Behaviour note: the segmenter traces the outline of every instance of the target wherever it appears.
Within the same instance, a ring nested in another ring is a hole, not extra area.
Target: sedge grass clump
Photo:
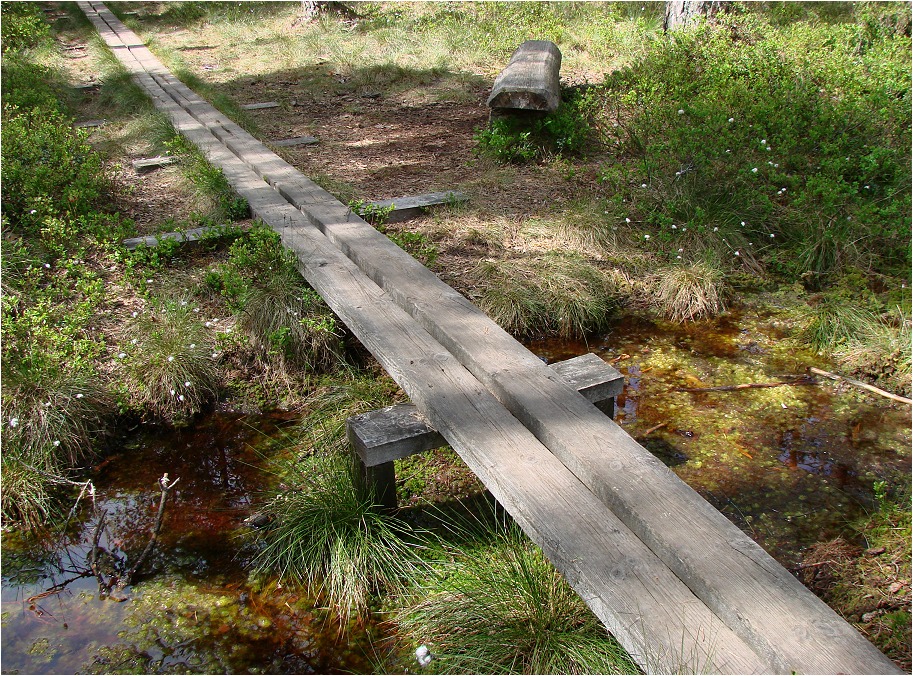
[[[187,300],[165,300],[136,316],[130,324],[127,337],[129,344],[118,356],[126,370],[126,385],[130,403],[144,414],[174,423],[185,421],[200,411],[204,404],[216,394],[219,381],[212,338]]]
[[[308,458],[295,457],[281,472],[284,487],[271,498],[262,511],[273,520],[261,535],[262,547],[255,562],[259,569],[302,584],[337,614],[341,623],[366,615],[378,593],[400,593],[421,564],[421,544],[418,534],[398,517],[378,511],[372,491],[361,485],[354,465],[341,441],[335,444],[326,444]]]
[[[835,350],[834,357],[842,365],[854,374],[870,378],[888,390],[909,396],[911,392],[911,341],[913,341],[913,329],[910,318],[898,307],[893,312],[882,315],[867,312],[862,316],[854,335],[846,343]]]
[[[316,292],[306,285],[297,269],[295,256],[283,247],[278,234],[265,225],[258,223],[231,245],[229,260],[223,267],[207,276],[207,284],[224,295],[238,316],[240,326],[249,336],[253,345],[268,359],[317,371],[327,371],[340,361],[343,353],[340,328],[335,317]]]
[[[560,253],[550,254],[522,259],[484,260],[478,264],[474,274],[483,293],[479,303],[481,309],[506,330],[517,335],[529,335],[555,333],[563,337],[578,337],[603,327],[614,311],[620,295],[616,279],[578,256]]]
[[[465,545],[452,553],[453,564],[444,565],[415,589],[415,600],[396,613],[394,623],[406,642],[426,646],[433,658],[431,669],[435,673],[523,673],[528,674],[639,673],[631,659],[538,548],[515,525],[491,534],[485,544]]]
[[[724,275],[720,269],[708,263],[699,262],[688,265],[673,266],[660,270],[649,279],[648,286],[653,303],[662,314],[673,322],[680,322],[716,316],[725,310],[724,298],[725,294]]]
[[[57,368],[39,360],[13,363],[4,359],[2,387],[2,433],[3,441],[2,464],[2,514],[5,521],[19,523],[30,528],[40,526],[56,509],[57,504],[53,497],[55,483],[64,482],[68,473],[92,455],[94,444],[107,433],[112,407],[111,398],[95,376],[86,370]]]

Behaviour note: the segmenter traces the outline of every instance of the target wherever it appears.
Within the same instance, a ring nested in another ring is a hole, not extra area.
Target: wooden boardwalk
[[[274,228],[297,257],[302,275],[404,390],[421,413],[450,444],[553,563],[644,670],[649,672],[784,673],[900,673],[894,665],[756,544],[568,384],[465,299],[342,204],[176,79],[102,3],[81,1],[80,5],[109,47],[179,132],[195,143],[249,203],[253,214]]]

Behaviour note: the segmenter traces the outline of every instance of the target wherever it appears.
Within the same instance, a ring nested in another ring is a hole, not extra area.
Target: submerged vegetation
[[[385,213],[370,214],[384,234],[469,296],[505,329],[521,337],[600,340],[620,310],[656,316],[656,333],[671,333],[663,319],[681,325],[674,353],[645,338],[613,363],[643,354],[618,417],[635,421],[638,380],[648,371],[668,389],[663,424],[644,443],[688,479],[712,467],[711,498],[744,474],[828,461],[793,445],[797,425],[812,425],[820,410],[788,387],[752,390],[731,409],[709,396],[717,416],[687,407],[711,385],[770,380],[770,368],[754,357],[771,351],[778,371],[796,370],[792,352],[807,346],[845,372],[902,395],[911,393],[910,10],[902,3],[734,3],[714,21],[666,37],[661,31],[662,3],[357,3],[302,21],[298,3],[171,3],[123,17],[179,76],[243,126],[265,138],[294,129],[328,98],[345,126],[366,138],[334,137],[331,119],[317,147],[288,157],[356,210],[376,198],[363,183],[312,156],[371,148],[372,104],[406,117],[412,108],[477,113],[491,79],[522,40],[553,39],[564,52],[564,101],[556,113],[534,120],[455,126],[450,134],[469,139],[453,174],[437,160],[446,138],[422,146],[450,188],[469,193],[470,201],[405,225],[384,223]],[[97,459],[132,425],[192,429],[209,409],[281,410],[293,423],[264,447],[257,531],[238,533],[259,599],[249,607],[193,585],[191,604],[154,578],[137,598],[142,617],[159,615],[158,597],[180,616],[166,632],[176,643],[191,642],[190,615],[216,637],[218,670],[227,665],[226,627],[237,619],[257,642],[268,638],[267,606],[290,625],[306,654],[305,630],[292,618],[314,612],[340,633],[383,621],[384,639],[366,630],[379,669],[452,673],[633,673],[638,669],[543,554],[513,524],[464,533],[453,524],[483,488],[448,472],[471,474],[451,450],[397,462],[401,511],[380,512],[346,452],[345,419],[404,399],[304,280],[276,233],[256,221],[222,175],[152,107],[124,69],[105,52],[75,8],[2,3],[2,43],[2,515],[5,529],[39,530],[63,515]],[[876,484],[877,509],[837,541],[817,544],[805,558],[805,581],[898,662],[909,669],[910,519],[907,493]],[[741,328],[720,356],[698,344],[703,322],[731,310],[769,319],[776,332]],[[169,241],[128,252],[121,239],[202,226],[212,233],[193,245]],[[726,497],[713,503],[759,539],[775,543],[779,530]],[[150,670],[152,657],[106,651],[92,669]],[[275,122],[241,110],[242,96],[272,95],[282,102]],[[378,165],[357,165],[368,183],[409,169],[391,149]],[[143,179],[128,168],[130,158],[169,154],[176,162]],[[848,422],[852,445],[880,432],[878,423]],[[731,421],[737,412],[761,420],[772,432],[744,432]],[[94,130],[73,128],[76,120],[104,116],[108,123]],[[831,466],[835,482],[817,490],[829,497],[847,490]],[[60,55],[60,45],[83,44],[78,61]],[[804,503],[813,484],[790,475]],[[689,458],[668,440],[688,439]],[[823,514],[796,514],[813,526]],[[851,499],[870,501],[868,485]],[[420,183],[404,172],[410,191]],[[775,417],[796,410],[791,423]]]

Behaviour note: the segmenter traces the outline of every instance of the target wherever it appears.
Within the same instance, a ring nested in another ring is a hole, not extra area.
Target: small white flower
[[[865,189],[867,190],[871,188],[870,187],[869,185],[865,185],[864,188]]]
[[[182,300],[181,302],[181,306],[185,306],[187,305],[187,301],[186,300]]]
[[[767,151],[771,151],[772,149],[772,147],[771,146],[767,146],[766,149]]]
[[[191,386],[191,382],[189,381],[185,381],[184,385],[186,386],[184,387],[189,387]]]
[[[211,327],[212,323],[213,322],[208,321],[203,325],[206,327]]]
[[[726,152],[727,153],[731,153],[731,149],[727,149]]]
[[[775,164],[771,161],[768,161],[768,165],[772,166]]]
[[[213,354],[212,352],[212,357],[215,358],[217,357],[219,353],[218,352],[214,352]]]
[[[18,427],[19,423],[19,422],[18,418],[14,417],[12,418],[11,418],[9,422],[9,427],[14,428]]]
[[[199,311],[199,308],[193,308],[193,312],[196,313],[200,312]]]
[[[147,278],[146,283],[150,284],[153,283],[153,279],[148,279]]]
[[[122,352],[118,354],[118,358],[122,359],[126,357],[126,354]]]
[[[729,124],[730,123],[734,122],[734,118],[730,117],[728,120]]]
[[[680,248],[678,251],[678,253],[683,253],[683,248]]]
[[[627,218],[626,216],[625,221],[626,223],[630,223],[631,222],[630,218]]]
[[[132,317],[136,318],[138,315],[139,314],[135,311],[133,312],[132,313]]]
[[[762,139],[761,141],[761,145],[766,145],[766,139]]]
[[[169,356],[167,361],[169,362],[173,362],[174,361],[174,357],[173,356]]]
[[[677,171],[676,174],[676,176],[680,176],[682,172],[681,171]]]
[[[740,223],[743,227],[747,224],[743,221],[741,221]]]
[[[682,230],[683,232],[687,231],[687,227],[683,227]]]
[[[752,168],[752,173],[756,173],[758,172],[758,168],[756,167],[754,168]]]
[[[78,393],[75,395],[76,399],[80,399],[84,397],[84,394],[82,393]]]
[[[608,215],[609,212],[608,211],[604,211],[604,215]]]
[[[686,112],[682,109],[679,109],[678,112],[679,115],[682,115]]]
[[[170,392],[171,395],[175,395],[176,393],[177,392],[174,389],[170,390]]]
[[[778,168],[779,166],[778,162],[777,164],[776,162],[774,165],[775,168]]]
[[[44,266],[46,269],[50,269],[51,267],[52,266],[48,263],[45,263]]]
[[[650,235],[649,234],[645,234],[644,237],[644,239],[648,240],[650,239]]]
[[[676,259],[680,259],[682,258],[681,255],[678,255],[677,254]]]
[[[179,395],[179,397],[178,397],[180,401],[184,401],[185,400],[185,396],[183,395]]]

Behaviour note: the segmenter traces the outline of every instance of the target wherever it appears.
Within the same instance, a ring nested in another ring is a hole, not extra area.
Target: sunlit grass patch
[[[480,308],[507,331],[520,335],[546,334],[552,332],[565,337],[581,336],[603,326],[611,317],[620,297],[619,288],[624,281],[574,255],[553,253],[539,256],[505,260],[485,259],[479,263],[473,273],[477,286],[481,289]]]
[[[910,317],[898,307],[888,315],[865,314],[857,326],[855,333],[847,342],[835,351],[834,356],[843,366],[849,368],[855,374],[870,377],[888,390],[909,396],[911,391],[911,343],[913,336]]]
[[[424,646],[431,655],[429,670],[435,673],[540,673],[551,674],[602,673],[638,673],[637,667],[538,548],[514,526],[490,533],[483,543],[467,544],[449,551],[453,563],[439,565],[431,575],[416,585],[410,603],[395,613],[393,622],[402,635],[402,640],[414,646]]]

